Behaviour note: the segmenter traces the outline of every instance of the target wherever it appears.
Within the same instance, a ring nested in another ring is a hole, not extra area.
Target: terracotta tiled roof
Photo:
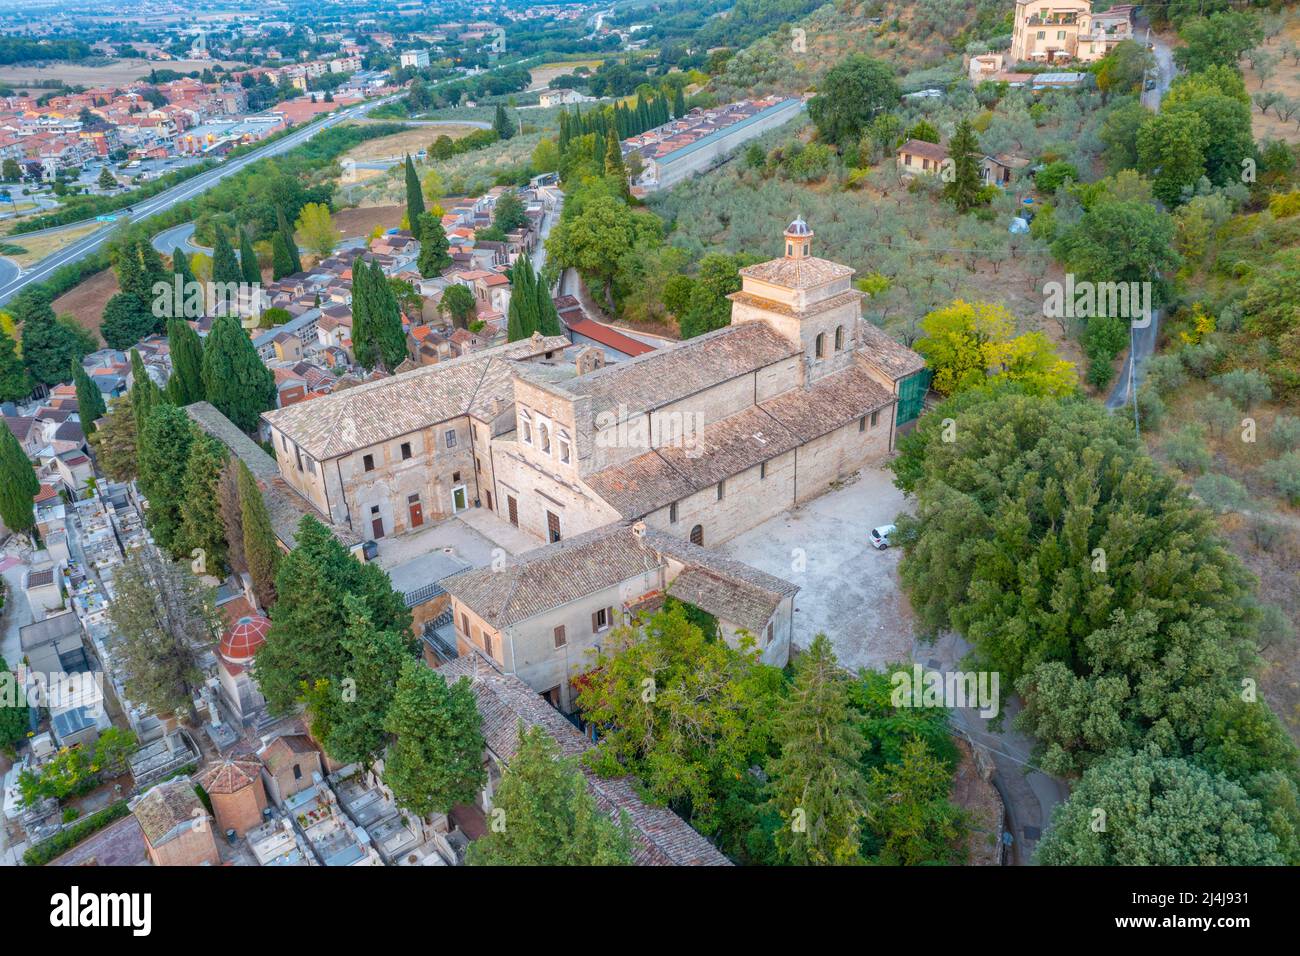
[[[862,321],[858,327],[858,338],[860,343],[858,358],[881,372],[893,380],[897,381],[924,368],[925,362],[919,354],[898,342],[870,322]]]
[[[567,322],[568,327],[574,334],[579,335],[629,356],[636,356],[655,351],[655,347],[627,335],[617,330],[587,319],[579,310],[576,321]]]
[[[141,797],[131,809],[150,844],[156,847],[166,842],[176,835],[182,827],[206,818],[206,814],[189,776],[182,776],[158,784]]]
[[[623,405],[631,415],[668,405],[695,393],[797,354],[798,349],[763,322],[751,322],[726,327],[688,340],[672,348],[656,350],[628,361],[612,364],[567,383],[566,390],[575,394],[591,396],[593,415]]]
[[[899,156],[906,154],[929,159],[935,162],[941,162],[948,158],[949,153],[946,147],[926,141],[914,139],[909,139],[899,147],[896,152]]]
[[[270,626],[270,620],[263,616],[254,614],[241,617],[235,623],[223,636],[218,649],[221,656],[232,663],[245,664],[254,658],[258,650],[265,642]]]
[[[741,268],[739,272],[742,277],[751,278],[789,289],[806,289],[815,288],[852,275],[854,271],[850,266],[810,256],[801,258],[781,257]]]
[[[197,782],[208,794],[233,794],[255,783],[260,779],[261,765],[258,761],[244,758],[232,757],[221,762],[211,765],[200,774]]]
[[[554,335],[537,343],[527,340],[507,344],[333,393],[314,401],[264,413],[263,418],[318,461],[331,459],[468,413],[487,420],[513,401],[513,383],[508,361],[569,346],[567,338]]]

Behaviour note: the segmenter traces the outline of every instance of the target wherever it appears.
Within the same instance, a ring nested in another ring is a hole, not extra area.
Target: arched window
[[[696,524],[691,530],[689,536],[690,542],[698,546],[703,546],[703,532],[702,525]]]
[[[825,333],[819,333],[815,340],[815,357],[820,359],[820,358],[824,357],[825,343]]]
[[[844,347],[844,330],[843,326],[838,326],[835,331],[834,347],[836,351],[841,351]]]
[[[538,422],[538,433],[540,449],[544,454],[551,454],[550,432],[546,423]]]

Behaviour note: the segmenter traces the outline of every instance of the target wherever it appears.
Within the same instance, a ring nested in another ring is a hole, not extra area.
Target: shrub
[[[1257,370],[1236,369],[1214,377],[1212,382],[1237,405],[1247,410],[1259,402],[1269,400],[1273,394],[1267,376]]]
[[[1279,413],[1275,418],[1268,432],[1267,441],[1270,446],[1278,451],[1283,453],[1300,449],[1300,418]]]
[[[1187,373],[1179,352],[1152,356],[1145,365],[1144,378],[1159,392],[1164,394],[1179,388],[1186,383]]]
[[[96,832],[127,815],[129,811],[127,801],[122,800],[87,817],[75,824],[65,828],[51,838],[28,849],[23,856],[24,864],[28,866],[42,866],[66,852]]]
[[[1223,348],[1217,341],[1207,340],[1196,344],[1188,346],[1181,350],[1181,354],[1184,364],[1191,373],[1200,378],[1205,378],[1219,365],[1223,358]]]
[[[1193,488],[1196,495],[1214,512],[1220,514],[1245,510],[1250,498],[1245,488],[1237,481],[1225,475],[1211,473],[1203,475],[1194,481]]]
[[[1047,195],[1054,195],[1060,186],[1068,180],[1076,183],[1081,180],[1077,169],[1072,163],[1061,161],[1046,164],[1035,176],[1035,183],[1038,190]]]
[[[1258,646],[1262,649],[1278,646],[1288,646],[1296,640],[1296,630],[1281,608],[1272,604],[1259,604],[1259,618],[1256,632]]]
[[[1205,429],[1203,425],[1189,423],[1168,437],[1164,444],[1164,452],[1183,472],[1199,474],[1210,467],[1211,457],[1205,443]]]
[[[1300,451],[1291,451],[1277,459],[1266,463],[1261,467],[1260,471],[1264,478],[1269,481],[1278,493],[1293,503],[1300,502]]]

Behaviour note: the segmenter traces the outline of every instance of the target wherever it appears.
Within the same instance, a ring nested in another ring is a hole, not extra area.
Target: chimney
[[[643,520],[639,520],[631,525],[631,529],[634,535],[638,538],[643,538],[646,530],[646,525]]]
[[[603,350],[592,346],[588,346],[579,350],[575,358],[575,364],[576,374],[580,376],[599,369],[605,367],[605,354]]]

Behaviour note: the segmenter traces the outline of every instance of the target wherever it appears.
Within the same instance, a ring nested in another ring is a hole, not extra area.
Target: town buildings
[[[1068,61],[1092,62],[1102,58],[1121,41],[1133,39],[1132,21],[1135,7],[1127,4],[1113,6],[1103,12],[1093,13],[1091,0],[1016,0],[1009,58],[1012,62],[1035,62],[1056,63]]]

